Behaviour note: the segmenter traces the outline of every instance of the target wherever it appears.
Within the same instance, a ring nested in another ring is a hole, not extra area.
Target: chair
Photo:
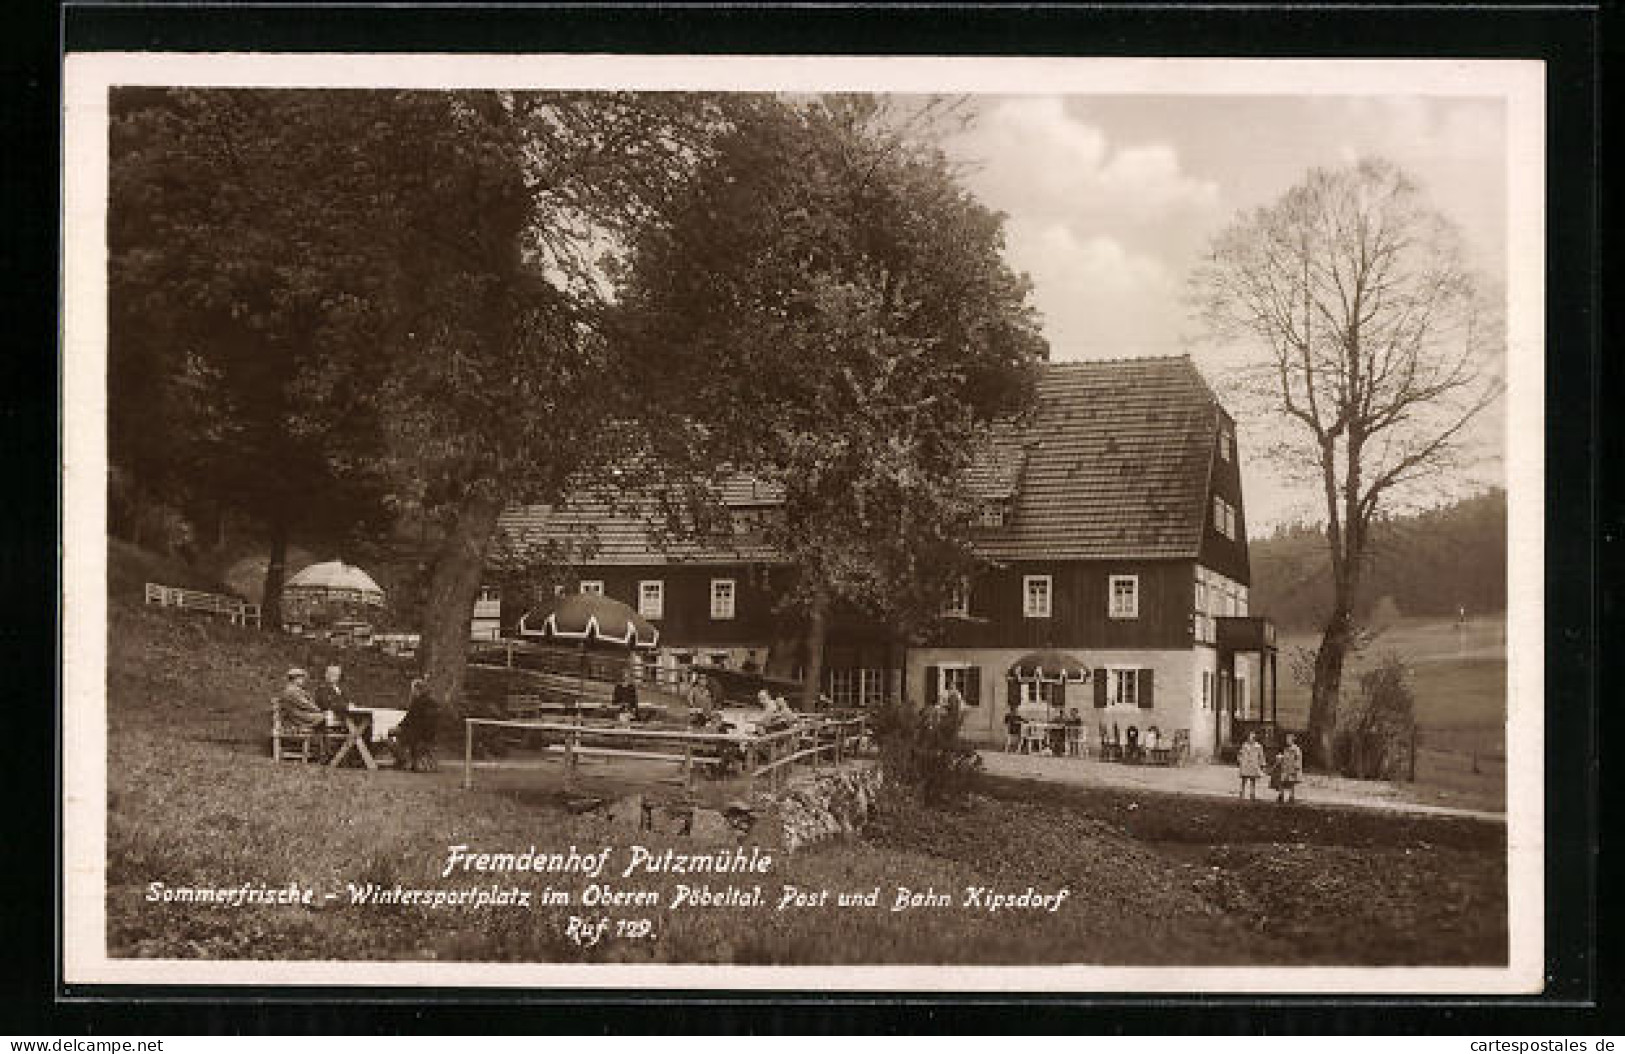
[[[325,753],[326,741],[332,735],[325,726],[299,727],[284,724],[280,699],[273,697],[271,704],[271,740],[273,761],[296,760],[303,762],[321,761]]]
[[[1099,746],[1099,755],[1102,760],[1122,760],[1121,746],[1117,739],[1108,729],[1103,721],[1098,727]]]
[[[1046,731],[1037,721],[1023,721],[1019,746],[1019,753],[1042,753],[1046,746]]]
[[[1016,723],[1006,725],[1006,734],[1004,744],[1004,753],[1016,752],[1019,750],[1022,735],[1021,731],[1025,724],[1018,719]]]
[[[1086,756],[1085,730],[1082,724],[1074,723],[1066,726],[1066,752],[1069,757],[1082,757]]]

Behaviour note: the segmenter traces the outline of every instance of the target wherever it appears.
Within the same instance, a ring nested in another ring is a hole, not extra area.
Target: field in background
[[[1353,658],[1344,675],[1345,694],[1358,692],[1360,673],[1392,651],[1409,665],[1416,697],[1418,726],[1417,787],[1421,798],[1471,807],[1504,808],[1506,756],[1506,624],[1502,616],[1470,618],[1464,626],[1451,619],[1402,618],[1374,629],[1370,644]],[[1308,724],[1309,689],[1290,677],[1293,649],[1318,645],[1318,634],[1283,634],[1280,639],[1280,718],[1285,726],[1303,728]]]

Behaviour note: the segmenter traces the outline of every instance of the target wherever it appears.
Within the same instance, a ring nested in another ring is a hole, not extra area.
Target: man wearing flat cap
[[[317,730],[325,724],[325,714],[312,698],[307,688],[308,674],[304,669],[296,667],[288,670],[285,686],[278,697],[281,718],[289,731],[297,733]]]

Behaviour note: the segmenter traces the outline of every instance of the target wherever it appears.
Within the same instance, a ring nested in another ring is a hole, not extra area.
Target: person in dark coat
[[[615,687],[612,697],[612,705],[619,714],[624,715],[631,720],[635,720],[638,712],[638,694],[632,671],[629,669],[624,672],[620,683]]]
[[[412,681],[410,701],[407,714],[390,734],[397,768],[404,767],[418,772],[420,763],[431,756],[439,718],[439,708],[424,678],[417,678]]]

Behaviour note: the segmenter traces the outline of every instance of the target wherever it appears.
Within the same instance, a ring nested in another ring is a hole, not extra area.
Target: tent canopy
[[[1084,684],[1090,681],[1090,671],[1086,664],[1073,656],[1051,650],[1030,653],[1017,660],[1009,667],[1008,676],[1020,682],[1058,684]]]
[[[380,606],[384,603],[384,593],[371,576],[359,567],[346,564],[339,559],[308,566],[289,578],[284,587],[285,594],[313,599],[351,601]]]
[[[659,630],[625,603],[596,594],[573,594],[557,598],[545,607],[529,612],[519,620],[520,636],[571,642],[612,644],[630,648],[651,649],[658,644]]]

